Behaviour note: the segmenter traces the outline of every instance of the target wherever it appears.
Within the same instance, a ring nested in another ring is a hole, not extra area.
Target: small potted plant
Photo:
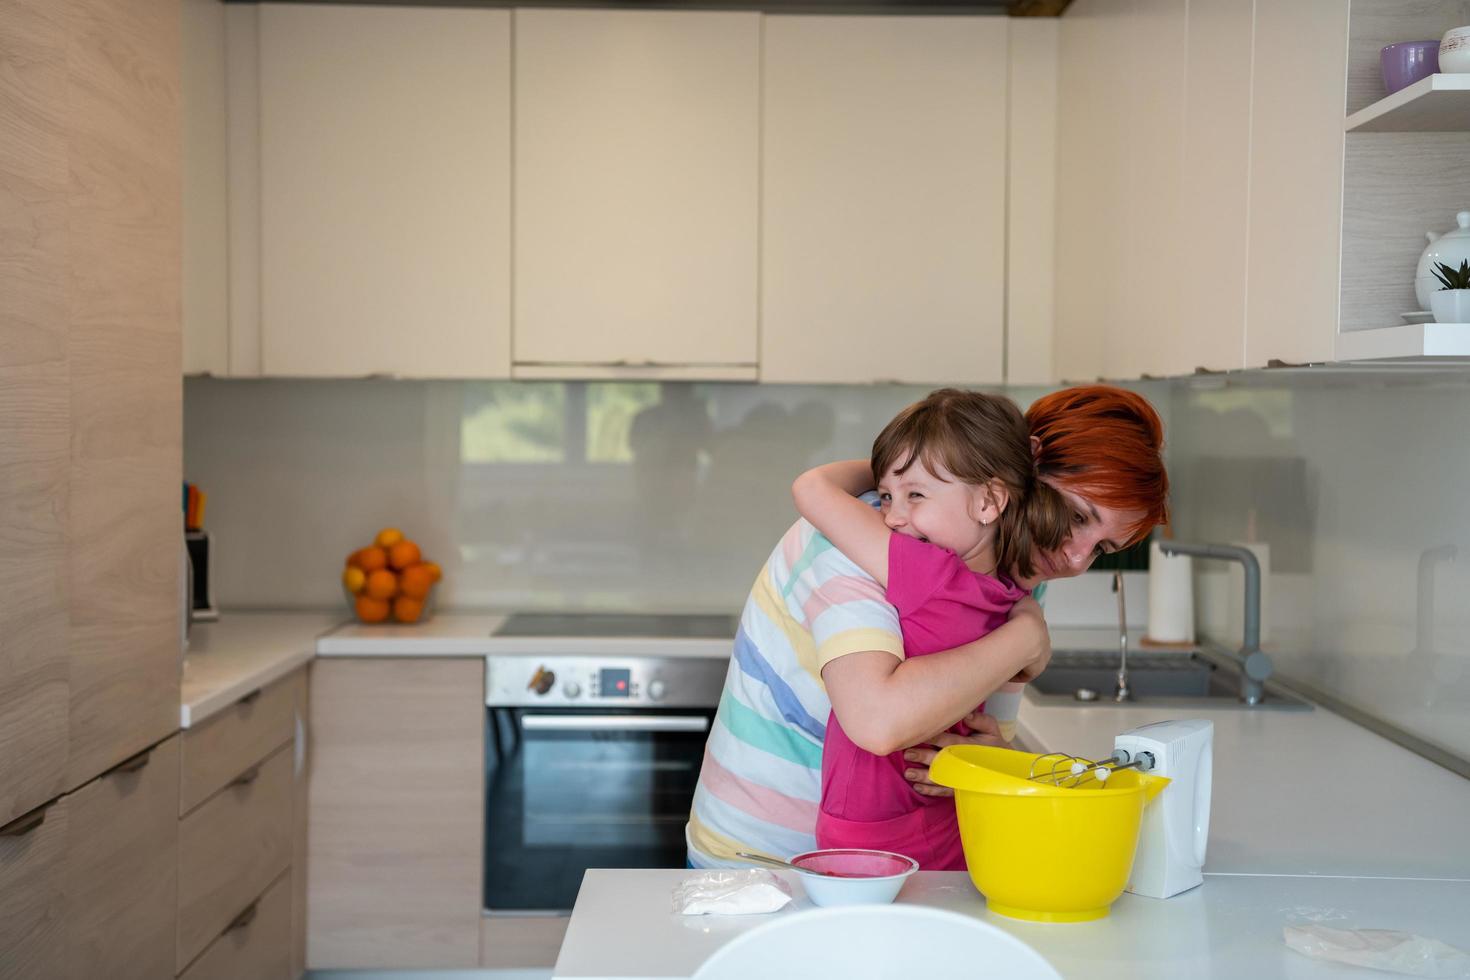
[[[1437,263],[1433,273],[1435,277],[1442,285],[1440,289],[1431,293],[1431,309],[1437,323],[1470,323],[1470,260],[1462,261],[1458,269],[1444,263]]]

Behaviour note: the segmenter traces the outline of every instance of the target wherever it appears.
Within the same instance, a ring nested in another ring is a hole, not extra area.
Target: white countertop
[[[1050,961],[1064,977],[1175,980],[1182,977],[1359,978],[1386,975],[1308,958],[1287,948],[1282,937],[1283,925],[1313,922],[1337,928],[1386,928],[1418,933],[1470,950],[1470,882],[1278,876],[1209,876],[1201,887],[1164,901],[1124,894],[1104,920],[1072,924],[1023,923],[990,913],[966,874],[959,872],[919,872],[906,884],[898,902],[927,905],[975,916],[1025,941]],[[776,916],[796,914],[810,907],[796,875],[782,871],[798,900],[782,912],[750,916],[680,916],[671,911],[671,890],[693,870],[591,870],[585,876],[553,976],[566,980],[688,977],[719,947]],[[914,950],[915,972],[922,970],[922,951]]]
[[[492,635],[506,622],[507,614],[451,613],[439,613],[418,624],[363,624],[349,621],[317,642],[317,653],[322,656],[435,656],[521,655],[526,656],[647,656],[728,659],[733,651],[733,639],[611,637],[607,638],[536,636],[498,637]]]
[[[1162,719],[1195,716],[1211,719],[1215,726],[1213,797],[1206,871],[1219,873],[1372,876],[1470,879],[1470,782],[1325,709],[1290,711],[1269,709],[1203,708],[1187,713],[1174,709],[1064,703],[1052,706],[1025,699],[1019,717],[1022,738],[1031,748],[1106,758],[1116,733]]]
[[[281,677],[314,658],[317,637],[343,621],[342,613],[313,612],[301,613],[225,612],[217,622],[193,624],[182,671],[180,727],[190,728],[247,694]]]

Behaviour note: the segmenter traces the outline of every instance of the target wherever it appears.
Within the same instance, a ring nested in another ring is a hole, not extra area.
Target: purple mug
[[[1388,45],[1381,49],[1380,58],[1383,79],[1387,92],[1391,94],[1437,72],[1439,40],[1401,42]]]

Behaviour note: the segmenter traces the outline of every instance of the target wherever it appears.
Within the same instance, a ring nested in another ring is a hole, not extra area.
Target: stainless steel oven
[[[684,831],[708,733],[727,670],[733,624],[727,617],[710,617],[704,631],[725,632],[727,638],[689,636],[690,617],[656,617],[679,620],[683,641],[673,641],[650,624],[595,622],[575,626],[562,616],[556,633],[533,617],[514,617],[497,636],[526,636],[524,651],[487,658],[485,908],[487,914],[563,913],[572,907],[586,869],[684,867]],[[595,629],[607,635],[572,637],[573,629]],[[657,634],[632,637],[630,630]]]

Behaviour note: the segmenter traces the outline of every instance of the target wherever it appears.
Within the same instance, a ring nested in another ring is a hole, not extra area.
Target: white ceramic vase
[[[1470,323],[1470,289],[1445,290],[1441,289],[1431,295],[1431,306],[1436,322],[1461,324]]]
[[[1416,269],[1415,286],[1416,297],[1421,311],[1431,310],[1430,297],[1443,286],[1432,274],[1436,264],[1443,263],[1457,269],[1463,261],[1470,260],[1470,211],[1461,211],[1456,214],[1457,228],[1441,235],[1434,232],[1425,233],[1429,242],[1421,255]]]
[[[1450,30],[1443,35],[1438,52],[1438,61],[1439,71],[1443,73],[1470,73],[1470,26],[1462,26]]]

